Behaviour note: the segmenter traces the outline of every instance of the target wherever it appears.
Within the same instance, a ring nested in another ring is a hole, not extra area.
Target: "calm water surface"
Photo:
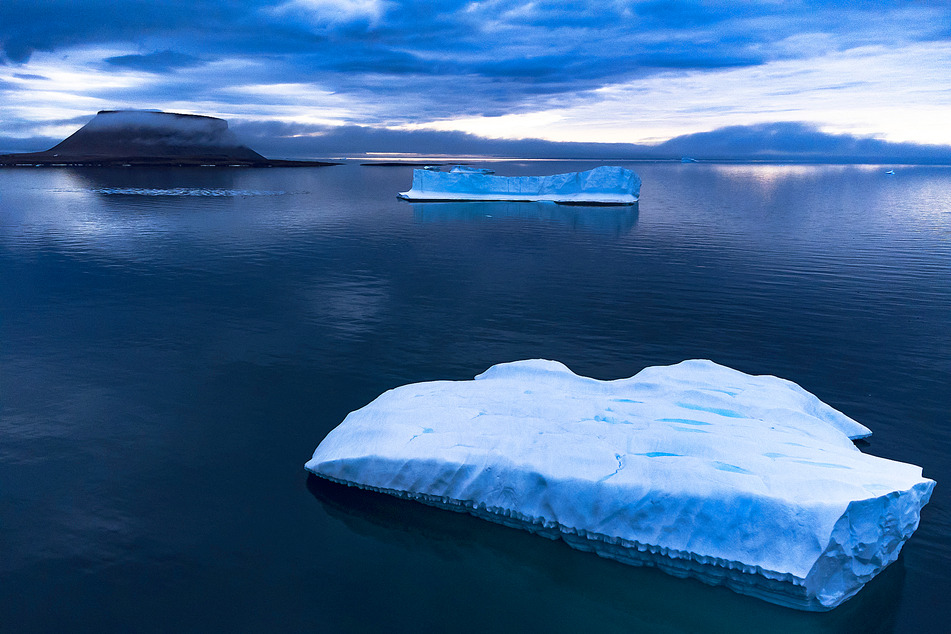
[[[639,208],[581,208],[531,204],[409,204],[394,197],[411,184],[411,170],[353,165],[319,169],[226,170],[0,169],[0,629],[7,631],[190,631],[947,632],[951,626],[951,203],[951,167],[906,167],[887,177],[884,167],[637,164],[644,186]],[[706,357],[746,372],[790,378],[875,431],[862,451],[920,465],[939,485],[901,559],[846,605],[826,615],[798,613],[695,582],[606,561],[541,538],[467,517],[310,480],[301,468],[323,436],[348,414],[395,385],[434,379],[467,379],[498,362],[537,357],[561,360],[577,373],[606,379],[631,376],[645,366]],[[552,173],[591,167],[592,163],[497,163],[502,174]]]

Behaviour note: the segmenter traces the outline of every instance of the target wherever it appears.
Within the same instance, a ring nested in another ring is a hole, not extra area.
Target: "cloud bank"
[[[818,2],[617,0],[572,2],[491,0],[449,3],[426,0],[206,0],[197,4],[165,0],[43,0],[5,0],[0,6],[0,106],[7,115],[0,124],[0,135],[17,136],[14,126],[33,122],[33,135],[56,136],[51,122],[102,109],[153,108],[249,120],[379,129],[423,127],[512,139],[535,137],[551,140],[621,140],[654,143],[684,134],[740,125],[802,120],[860,137],[872,134],[924,143],[933,136],[951,145],[951,128],[942,122],[951,104],[946,68],[951,61],[951,3]]]
[[[683,157],[713,161],[765,161],[818,163],[927,164],[951,165],[951,146],[908,143],[894,143],[875,138],[823,132],[816,126],[800,122],[783,122],[746,126],[731,126],[707,132],[682,135],[658,144],[556,142],[539,139],[490,139],[457,131],[417,130],[406,131],[364,126],[337,126],[305,125],[272,121],[236,121],[225,131],[232,144],[243,144],[270,158],[285,159],[311,159],[390,155],[434,157],[471,157],[622,160],[678,160]],[[58,143],[63,139],[45,137],[21,138],[0,136],[0,153],[42,151]],[[125,125],[142,116],[144,126],[148,127],[147,113],[118,113],[112,118]],[[204,120],[195,119],[195,135],[206,134]],[[99,127],[109,125],[110,121],[100,116]],[[186,129],[192,122],[186,118],[182,124]]]
[[[309,127],[271,122],[238,122],[231,127],[242,141],[266,155],[283,158],[312,158],[379,153],[460,156],[623,160],[630,159],[677,160],[685,156],[702,160],[751,160],[805,162],[834,162],[951,164],[951,146],[891,143],[878,139],[824,133],[814,126],[797,122],[783,122],[750,126],[734,126],[708,132],[680,136],[657,145],[618,143],[567,143],[533,139],[511,140],[488,139],[456,131],[445,132],[428,130],[402,131],[353,126],[327,128],[316,126]]]

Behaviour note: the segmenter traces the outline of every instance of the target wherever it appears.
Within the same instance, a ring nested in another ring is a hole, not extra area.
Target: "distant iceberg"
[[[897,557],[902,546],[918,526],[920,509],[928,502],[935,482],[922,477],[921,468],[861,453],[849,439],[868,436],[872,432],[793,383],[773,376],[751,376],[708,361],[694,360],[667,367],[651,367],[626,380],[602,381],[579,376],[555,361],[533,360],[496,365],[471,381],[438,381],[408,385],[389,391],[350,415],[322,441],[305,468],[328,480],[464,512],[505,525],[525,529],[628,564],[654,566],[676,576],[691,577],[789,607],[822,612],[844,602]]]
[[[439,172],[414,169],[412,188],[408,191],[400,193],[399,197],[413,201],[542,201],[566,204],[634,204],[638,199],[642,180],[632,171],[618,166],[602,166],[588,171],[544,176],[529,176],[509,177],[493,175],[485,170],[470,168],[454,169],[450,172]]]

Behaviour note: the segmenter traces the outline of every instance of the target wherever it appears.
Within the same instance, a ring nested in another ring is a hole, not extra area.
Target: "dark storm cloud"
[[[69,0],[5,0],[0,6],[0,43],[7,59],[16,62],[26,62],[35,51],[51,51],[78,44],[136,41],[147,36],[173,33],[194,24],[216,22],[220,24],[228,21],[226,1],[207,6],[196,2],[188,3],[134,0],[123,2],[104,0],[86,0],[80,3]]]
[[[492,0],[479,3],[383,2],[377,14],[326,12],[322,3],[219,0],[185,3],[168,0],[86,0],[80,4],[69,0],[5,0],[0,7],[0,46],[7,60],[25,63],[34,51],[51,51],[83,44],[123,44],[138,47],[147,40],[156,52],[107,58],[107,64],[160,73],[197,64],[200,59],[236,56],[266,56],[277,77],[294,74],[332,89],[349,89],[363,73],[399,76],[406,90],[427,88],[427,77],[448,80],[442,91],[453,101],[465,101],[473,86],[476,93],[486,90],[485,81],[499,82],[497,98],[515,104],[539,94],[569,93],[667,70],[701,70],[758,64],[798,53],[775,45],[790,35],[805,32],[829,33],[846,26],[852,35],[840,45],[863,44],[877,37],[927,39],[942,33],[941,20],[921,20],[921,12],[936,11],[938,5],[899,7],[881,3],[627,2],[537,2],[522,5]],[[888,33],[880,32],[882,23],[888,23]]]
[[[102,60],[102,67],[150,72],[153,80],[134,86],[105,86],[94,95],[105,102],[150,107],[162,102],[187,100],[248,105],[273,103],[274,92],[251,93],[241,87],[269,84],[312,85],[315,90],[347,96],[351,103],[369,105],[348,117],[353,122],[396,124],[463,116],[492,116],[567,107],[584,100],[596,89],[654,75],[708,72],[813,56],[817,45],[836,51],[864,45],[898,46],[948,37],[949,3],[823,2],[733,2],[645,0],[513,2],[509,0],[462,2],[364,0],[332,3],[328,0],[209,0],[185,3],[174,0],[3,0],[0,4],[0,63],[26,65],[36,51],[68,52],[73,46],[101,46],[113,51]],[[201,72],[213,62],[222,62],[223,72]]]

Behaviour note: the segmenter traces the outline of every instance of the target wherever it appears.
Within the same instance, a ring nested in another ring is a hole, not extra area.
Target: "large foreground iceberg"
[[[915,530],[935,483],[922,477],[921,468],[860,453],[850,439],[869,436],[869,430],[791,382],[771,376],[752,376],[700,359],[665,367],[648,367],[629,379],[602,381],[579,376],[555,361],[531,360],[493,366],[472,381],[439,381],[407,385],[387,392],[349,416],[320,443],[305,469],[329,480],[456,510],[565,541],[571,546],[633,565],[651,565],[678,576],[689,576],[780,604],[806,610],[826,610],[841,604],[892,561]]]
[[[543,201],[567,204],[633,204],[638,200],[641,183],[640,178],[632,171],[618,166],[602,166],[588,171],[544,176],[528,176],[510,177],[487,174],[480,170],[467,169],[442,172],[420,169],[414,169],[412,188],[408,191],[400,193],[399,197],[413,201]]]

